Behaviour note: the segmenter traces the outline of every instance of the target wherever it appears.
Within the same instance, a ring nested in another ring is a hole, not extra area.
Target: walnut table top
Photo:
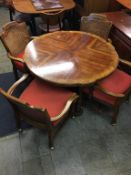
[[[57,11],[61,9],[52,9],[48,10],[50,9],[43,10],[39,10],[39,11],[35,9],[31,0],[11,0],[13,1],[13,5],[16,10],[22,13],[35,14],[40,13],[38,14],[42,13],[46,13],[52,11]],[[60,2],[63,6],[62,10],[65,11],[65,10],[69,10],[75,7],[75,2],[72,0],[60,0]]]
[[[107,42],[103,39],[94,35],[83,32],[75,31],[59,31],[57,32],[51,33],[43,35],[31,41],[27,46],[25,50],[25,56],[24,54],[26,64],[30,71],[37,76],[42,79],[53,83],[68,86],[81,86],[96,82],[96,81],[101,79],[107,76],[113,72],[116,68],[118,64],[119,60],[118,56],[114,48],[111,44]]]

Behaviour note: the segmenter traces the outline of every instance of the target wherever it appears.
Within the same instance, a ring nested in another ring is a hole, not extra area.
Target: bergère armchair
[[[97,82],[95,86],[93,87],[92,92],[92,98],[97,101],[112,108],[112,113],[111,118],[112,116],[111,124],[114,125],[115,125],[117,121],[117,117],[119,112],[119,108],[121,103],[126,100],[128,100],[129,96],[131,92],[131,75],[128,74],[124,71],[119,68],[119,65],[118,67],[112,74],[105,78]],[[120,65],[122,66],[123,64],[131,68],[131,63],[125,60],[120,59]],[[83,93],[90,95],[89,94],[89,89],[87,88],[83,88]]]
[[[68,117],[74,115],[75,109],[75,105],[78,98],[77,94],[71,91],[64,88],[54,86],[39,79],[35,78],[34,79],[29,81],[30,76],[29,78],[28,74],[24,74],[21,78],[12,85],[8,91],[8,92],[3,91],[5,90],[0,89],[0,93],[7,99],[14,109],[15,113],[18,130],[21,131],[21,119],[25,120],[25,121],[34,126],[42,129],[43,128],[47,130],[48,134],[49,143],[49,147],[54,150],[54,145],[53,143],[55,134],[62,125],[67,118]],[[21,85],[27,81],[28,79],[28,83],[18,98],[14,94],[15,91],[20,89]]]
[[[18,23],[14,21],[6,24],[2,27],[3,30],[0,35],[0,38],[7,52],[7,54],[11,61],[13,66],[13,71],[16,79],[18,79],[18,70],[22,72],[26,72],[27,70],[25,65],[23,56],[24,54],[24,50],[26,46],[29,42],[31,39],[30,35],[29,35],[27,27],[25,23]]]

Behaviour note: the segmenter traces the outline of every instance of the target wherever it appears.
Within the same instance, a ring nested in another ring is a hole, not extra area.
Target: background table
[[[43,35],[31,41],[27,46],[25,50],[25,56],[24,54],[26,64],[30,71],[37,76],[42,79],[53,83],[60,84],[66,86],[81,86],[89,84],[94,82],[107,76],[115,70],[118,64],[118,56],[114,48],[111,44],[107,42],[103,39],[94,35],[88,34],[84,32],[72,31],[60,31],[52,33]]]
[[[47,12],[60,10],[60,9],[56,9],[48,10],[50,9],[46,10],[41,10],[37,11],[33,5],[31,1],[32,0],[11,0],[13,1],[13,5],[16,10],[22,13],[35,14],[45,13]],[[65,7],[63,8],[62,9],[63,10],[69,10],[75,7],[75,4],[73,0],[60,0],[60,3]]]

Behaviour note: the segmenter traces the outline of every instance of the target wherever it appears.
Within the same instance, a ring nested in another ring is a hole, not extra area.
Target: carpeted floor
[[[5,136],[13,133],[17,131],[16,126],[15,118],[14,116],[14,112],[12,108],[6,99],[1,95],[0,96],[0,137],[3,136]],[[13,73],[3,73],[5,74],[0,74],[0,87],[4,89],[5,91],[9,89],[8,88],[12,85],[15,80],[14,81],[14,77]],[[28,125],[23,122],[22,125],[23,128],[26,128],[30,126]]]

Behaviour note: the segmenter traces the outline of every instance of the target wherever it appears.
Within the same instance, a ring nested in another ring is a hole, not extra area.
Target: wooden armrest
[[[43,14],[52,16],[57,15],[64,12],[64,10],[59,10],[57,11],[51,12],[47,12],[43,13]]]
[[[118,97],[122,98],[126,95],[119,93],[115,93],[110,91],[106,89],[105,89],[99,85],[96,85],[95,88],[99,89],[101,91],[106,94],[114,97]]]
[[[31,40],[38,38],[38,36],[31,36],[31,38],[30,36]]]
[[[7,92],[8,95],[12,95],[12,94],[16,88],[16,86],[17,88],[19,84],[27,79],[29,75],[27,74],[25,74],[11,86]]]
[[[130,67],[131,67],[131,62],[127,61],[128,60],[119,59],[120,61],[120,63],[124,64]]]
[[[108,42],[112,44],[112,40],[109,38],[108,37]]]
[[[24,63],[24,60],[21,58],[15,57],[10,54],[11,53],[7,53],[8,57],[12,60],[14,61],[18,61]]]
[[[66,104],[64,108],[60,114],[52,118],[51,117],[51,121],[55,121],[59,119],[65,115],[68,111],[70,108],[71,104],[79,98],[79,96],[75,93],[73,93],[73,94],[69,99]]]

